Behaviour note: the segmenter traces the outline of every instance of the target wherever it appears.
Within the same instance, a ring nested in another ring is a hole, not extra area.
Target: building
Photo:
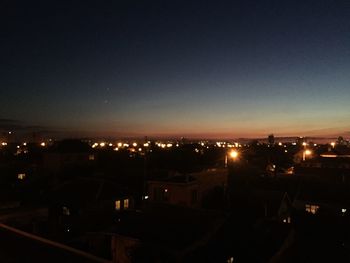
[[[54,231],[58,234],[76,233],[77,234],[98,229],[112,223],[113,219],[116,214],[134,209],[134,199],[127,189],[115,183],[101,179],[87,178],[78,178],[59,185],[53,190],[49,197],[49,219]]]
[[[226,219],[223,215],[213,212],[184,208],[186,207],[157,205],[145,207],[143,211],[139,212],[124,214],[111,230],[104,232],[111,237],[112,262],[124,263],[137,262],[183,262],[189,254],[198,248],[207,244],[223,225]]]
[[[55,143],[44,153],[43,160],[43,166],[45,171],[50,174],[56,175],[60,173],[65,169],[69,168],[73,166],[86,166],[90,164],[95,160],[95,155],[91,148],[88,144],[83,142],[79,140],[66,140],[59,142]]]
[[[227,184],[228,174],[226,169],[209,169],[204,171],[187,175],[179,175],[179,174],[165,178],[151,180],[147,182],[148,188],[148,195],[149,201],[157,203],[164,203],[189,207],[196,208],[202,207],[206,196],[210,195],[218,189],[222,190],[222,194],[225,194]]]

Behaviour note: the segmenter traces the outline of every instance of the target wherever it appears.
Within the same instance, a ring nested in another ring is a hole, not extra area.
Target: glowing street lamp
[[[225,159],[225,168],[227,167],[228,163],[228,157],[234,161],[237,159],[239,154],[238,153],[236,150],[233,150],[231,151],[227,153],[226,152]]]
[[[236,160],[238,156],[238,152],[234,150],[232,150],[229,154],[231,158],[235,160],[235,158]]]
[[[307,160],[306,159],[306,156],[308,156],[312,154],[313,153],[309,150],[305,150],[304,152],[303,150],[303,161]]]
[[[334,148],[336,144],[335,142],[331,142],[331,146]]]

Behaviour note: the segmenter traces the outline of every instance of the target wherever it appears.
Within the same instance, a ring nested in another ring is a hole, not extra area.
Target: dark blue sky
[[[350,130],[350,3],[346,1],[144,1],[9,1],[4,1],[1,8],[0,121],[0,128],[7,129],[9,121],[21,123],[21,127],[34,125],[47,129],[58,130],[68,134],[111,135],[163,135],[217,137],[245,137],[264,136],[271,132],[277,135],[348,135]]]

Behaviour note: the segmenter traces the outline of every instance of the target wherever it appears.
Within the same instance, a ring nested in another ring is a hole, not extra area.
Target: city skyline
[[[1,66],[0,131],[12,130],[29,133],[35,131],[68,136],[145,136],[211,138],[248,138],[265,137],[272,132],[277,136],[316,136],[325,137],[350,136],[350,88],[350,37],[348,32],[350,25],[350,4],[330,1],[283,2],[273,1],[266,3],[238,1],[203,4],[197,1],[179,1],[173,2],[155,1],[150,3],[126,2],[96,3],[89,1],[83,3],[65,4],[59,1],[47,3],[43,1],[19,4],[8,1],[4,5],[6,13],[1,19],[4,26],[1,53],[3,60]]]

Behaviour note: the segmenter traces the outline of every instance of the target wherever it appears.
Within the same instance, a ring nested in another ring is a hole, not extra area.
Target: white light
[[[342,213],[344,213],[348,210],[344,208],[342,208],[341,212],[342,210]]]
[[[145,195],[144,198],[146,200],[150,197],[147,195]]]
[[[105,142],[101,142],[100,145],[100,147],[104,147],[106,145]]]
[[[119,149],[120,148],[116,147],[115,146],[114,151],[118,151]]]
[[[47,146],[46,145],[45,141],[44,143],[43,141],[40,145],[43,147]]]
[[[149,145],[149,143],[144,143],[144,147],[148,147]]]
[[[282,142],[279,142],[278,145],[281,146],[283,145]]]
[[[25,142],[24,141],[23,146],[26,146],[28,144]]]
[[[122,147],[123,144],[120,142],[116,145],[119,147]]]
[[[114,145],[111,143],[109,143],[110,148],[112,146]]]
[[[25,173],[19,173],[17,177],[20,181],[21,180],[25,179],[26,175]]]
[[[6,146],[8,144],[6,142],[2,142],[2,146]]]
[[[132,145],[134,146],[132,147],[136,147],[137,145],[137,143],[135,141]]]
[[[173,146],[171,143],[168,143],[167,146],[169,148]]]

